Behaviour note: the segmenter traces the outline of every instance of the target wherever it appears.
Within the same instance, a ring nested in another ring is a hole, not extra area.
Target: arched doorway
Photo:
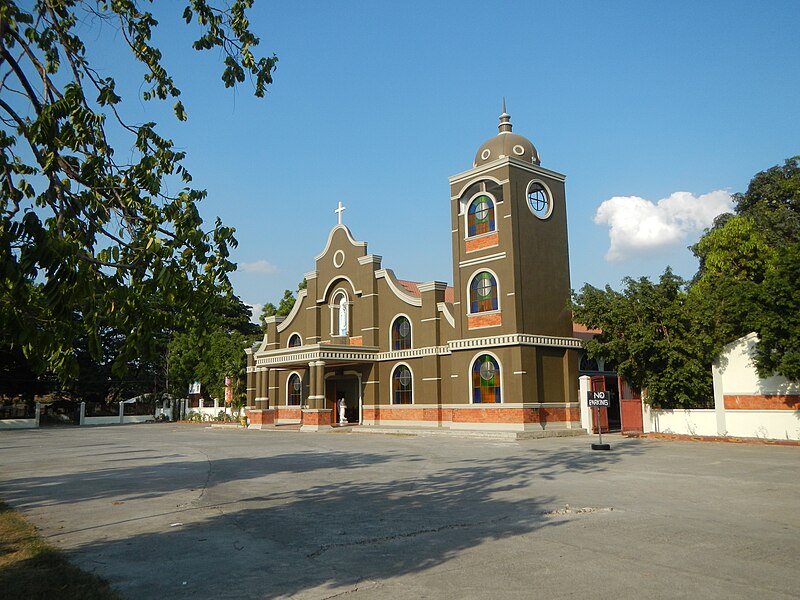
[[[337,371],[333,374],[327,375],[325,381],[325,408],[332,410],[332,423],[339,424],[339,412],[337,406],[339,398],[345,398],[345,416],[349,425],[361,424],[362,389],[360,373],[353,371]]]

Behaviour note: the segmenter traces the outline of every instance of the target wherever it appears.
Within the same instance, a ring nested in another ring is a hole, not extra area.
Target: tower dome
[[[474,167],[505,157],[512,157],[530,163],[540,165],[540,159],[537,151],[532,142],[523,136],[513,133],[510,115],[506,113],[505,98],[503,104],[503,112],[500,116],[499,131],[498,135],[484,142],[477,151],[473,164]]]

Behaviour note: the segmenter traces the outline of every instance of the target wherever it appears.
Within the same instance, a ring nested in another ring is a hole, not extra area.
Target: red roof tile
[[[402,280],[398,279],[397,283],[403,287],[408,293],[416,297],[421,297],[421,293],[418,286],[420,282],[416,282],[407,280]],[[454,288],[448,286],[445,291],[444,298],[444,302],[452,304],[454,301]]]

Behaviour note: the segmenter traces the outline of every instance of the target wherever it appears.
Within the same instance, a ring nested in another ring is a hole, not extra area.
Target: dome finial
[[[512,130],[512,126],[510,120],[510,115],[506,111],[506,101],[505,96],[503,96],[502,105],[503,112],[500,116],[500,123],[498,129],[500,133],[511,132]]]

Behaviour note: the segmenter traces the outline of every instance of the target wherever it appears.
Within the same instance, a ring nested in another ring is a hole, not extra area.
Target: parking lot
[[[797,598],[800,593],[800,448],[630,439],[610,435],[611,452],[591,452],[592,437],[507,441],[442,437],[213,429],[198,425],[153,424],[86,428],[62,427],[0,432],[0,496],[27,516],[50,542],[64,549],[77,564],[108,579],[127,598],[414,598]]]

